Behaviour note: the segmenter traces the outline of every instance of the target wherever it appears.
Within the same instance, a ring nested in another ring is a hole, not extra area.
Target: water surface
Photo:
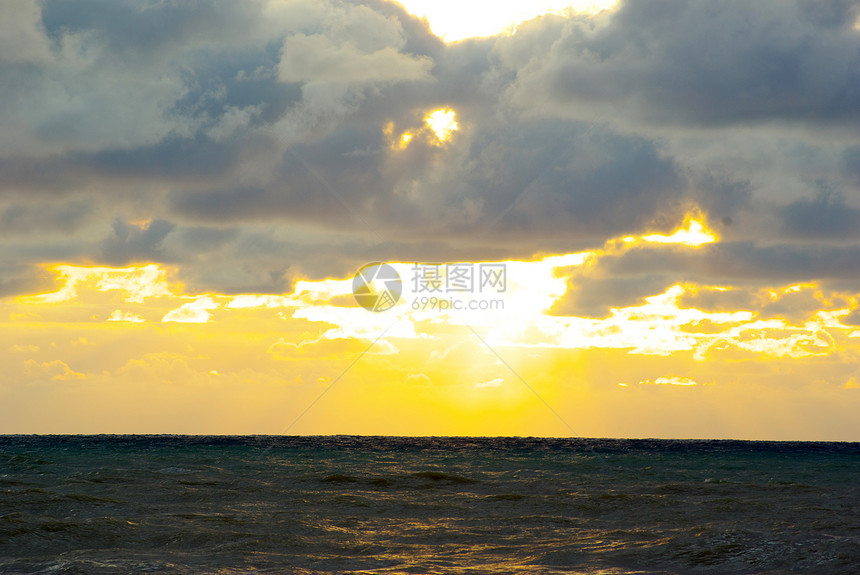
[[[860,443],[837,443],[487,438],[69,436],[0,436],[0,573],[288,573],[311,574],[346,573],[606,573],[633,574],[860,573]]]

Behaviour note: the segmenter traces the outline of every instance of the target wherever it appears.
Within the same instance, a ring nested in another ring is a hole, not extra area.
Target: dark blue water
[[[311,437],[70,436],[58,437],[0,436],[0,572],[5,573],[599,573],[860,573],[860,444],[705,441]]]

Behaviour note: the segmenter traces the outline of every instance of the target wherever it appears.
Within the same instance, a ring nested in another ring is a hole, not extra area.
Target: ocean
[[[486,574],[516,573],[647,574],[860,573],[860,443],[497,438],[104,436],[0,436],[0,573],[85,574],[164,573],[203,574],[335,573]]]

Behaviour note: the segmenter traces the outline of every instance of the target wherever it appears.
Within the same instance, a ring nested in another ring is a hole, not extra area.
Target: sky
[[[542,3],[271,0],[184,2],[141,0],[0,2],[0,433],[126,433],[472,435],[860,440],[860,5],[854,1],[764,0]]]

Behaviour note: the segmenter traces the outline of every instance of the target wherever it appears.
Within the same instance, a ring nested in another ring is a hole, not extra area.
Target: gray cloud
[[[798,282],[818,280],[849,280],[860,283],[860,246],[852,245],[847,246],[808,244],[759,245],[746,242],[726,242],[717,244],[710,244],[695,250],[683,247],[667,248],[643,248],[630,251],[620,256],[607,258],[601,264],[603,272],[608,275],[628,274],[633,275],[664,274],[682,281],[702,282],[712,284],[747,285],[762,281],[775,282],[779,285]]]
[[[95,218],[93,211],[95,202],[90,198],[75,200],[73,199],[67,202],[22,202],[9,205],[0,209],[0,236],[23,236],[36,234],[49,235],[57,233],[66,234],[72,233],[83,225]]]
[[[552,310],[553,314],[562,316],[569,315],[603,318],[610,314],[610,308],[645,305],[645,298],[662,292],[675,283],[674,279],[668,275],[646,275],[605,277],[576,276],[568,282],[568,291]]]
[[[542,105],[581,118],[593,118],[596,113],[608,119],[619,117],[637,123],[688,126],[719,126],[757,122],[856,122],[860,101],[860,39],[853,27],[859,14],[856,2],[826,2],[820,4],[766,0],[752,3],[741,0],[714,4],[705,0],[650,0],[625,3],[595,26],[589,21],[572,21],[561,27],[550,21],[530,34],[557,34],[544,59],[531,60],[517,80],[512,99],[539,112]]]
[[[845,150],[843,154],[843,163],[842,167],[845,174],[847,176],[854,186],[855,190],[860,189],[860,146],[854,146]]]
[[[45,270],[35,267],[11,265],[5,262],[0,271],[0,297],[13,296],[23,294],[48,293],[57,289],[53,275]]]
[[[841,318],[841,323],[845,325],[856,326],[860,326],[860,310],[855,310],[847,316]]]
[[[595,265],[578,272],[569,280],[568,291],[553,309],[553,314],[604,317],[610,314],[610,308],[645,304],[645,297],[664,292],[669,286],[680,283],[690,283],[706,287],[697,292],[684,294],[680,305],[713,311],[748,310],[758,312],[762,318],[780,317],[803,321],[822,306],[821,300],[816,298],[812,289],[781,295],[776,302],[758,292],[763,287],[783,287],[799,283],[818,282],[825,288],[840,292],[856,293],[860,284],[860,247],[807,244],[765,246],[744,242],[705,245],[695,250],[682,246],[642,246],[619,255],[602,256]],[[844,297],[829,296],[828,306],[850,306],[850,302]],[[718,286],[729,290],[707,289],[707,286]]]
[[[419,20],[391,2],[263,2],[151,3],[144,0],[48,0],[39,5],[0,8],[0,282],[8,294],[38,284],[40,263],[59,260],[120,265],[144,261],[176,262],[190,291],[280,291],[296,278],[350,273],[365,261],[499,259],[590,248],[620,235],[673,230],[690,209],[701,208],[726,243],[696,251],[644,249],[601,263],[598,275],[583,280],[558,310],[598,315],[614,302],[632,303],[683,278],[744,284],[819,278],[856,290],[860,202],[860,141],[853,130],[860,107],[860,40],[853,26],[858,14],[855,1],[724,3],[637,0],[595,18],[547,16],[522,24],[516,34],[444,44]],[[454,109],[461,129],[442,147],[424,126],[424,115],[443,106]],[[415,135],[407,148],[397,150],[391,141],[407,131]]]
[[[140,226],[131,225],[119,218],[114,223],[111,235],[102,243],[101,259],[105,262],[112,265],[125,265],[131,263],[158,261],[163,261],[167,259],[162,250],[162,244],[167,235],[174,230],[175,225],[165,220],[155,220]]]
[[[781,209],[783,221],[787,233],[796,237],[816,239],[847,240],[860,236],[860,210],[846,204],[845,196],[823,187],[815,197],[810,199],[805,198],[795,201]]]

